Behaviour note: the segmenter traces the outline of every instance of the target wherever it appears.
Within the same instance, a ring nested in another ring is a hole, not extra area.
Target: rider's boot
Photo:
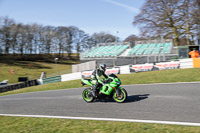
[[[93,86],[93,94],[92,92],[93,96],[93,97],[97,97],[96,94],[96,86]]]

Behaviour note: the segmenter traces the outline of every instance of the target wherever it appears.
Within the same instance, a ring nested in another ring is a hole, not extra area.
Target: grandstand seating
[[[127,45],[117,44],[119,45],[104,45],[97,47],[96,47],[92,49],[88,52],[85,52],[83,55],[84,58],[106,58],[120,56],[140,56],[155,55],[168,54],[171,52],[172,44],[173,43],[147,43],[145,44],[136,44],[133,48],[129,49],[129,45],[125,44]]]
[[[136,44],[129,52],[130,57],[132,55],[155,55],[162,54],[166,54],[170,53],[170,49],[172,46],[172,44],[170,43],[153,43],[149,44]]]
[[[87,53],[84,54],[85,59],[86,58],[91,57],[89,58],[102,57],[114,57],[119,55],[126,50],[129,46],[130,45],[109,45],[107,46],[100,46],[93,49]]]

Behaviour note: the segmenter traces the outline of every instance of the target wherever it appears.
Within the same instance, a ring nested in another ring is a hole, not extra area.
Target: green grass
[[[151,124],[136,123],[124,122],[118,122],[100,121],[78,120],[61,119],[43,118],[36,118],[14,117],[10,117],[0,116],[0,132],[3,133],[199,133],[200,131],[200,127],[186,126],[171,125]]]
[[[193,68],[189,69],[177,69],[169,70],[155,71],[143,72],[130,74],[124,75],[119,75],[120,78],[123,82],[123,84],[143,84],[158,83],[162,83],[179,82],[187,82],[200,81],[200,68]]]
[[[66,62],[62,62],[56,65],[56,64],[52,62],[53,63],[40,62],[22,61],[15,61],[9,60],[11,61],[1,61],[0,64],[0,81],[7,79],[8,81],[8,83],[14,83],[18,82],[18,77],[27,77],[30,79],[36,79],[40,78],[40,76],[42,72],[46,72],[48,74],[46,75],[56,74],[58,70],[58,73],[63,71],[70,70],[71,70],[71,65],[75,63],[77,63],[77,61],[71,61],[71,60]],[[10,74],[10,70],[14,70],[14,74]]]

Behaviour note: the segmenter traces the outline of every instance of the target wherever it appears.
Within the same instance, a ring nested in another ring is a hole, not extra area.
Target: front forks
[[[117,97],[120,96],[121,92],[122,91],[118,88],[116,88],[116,93]]]

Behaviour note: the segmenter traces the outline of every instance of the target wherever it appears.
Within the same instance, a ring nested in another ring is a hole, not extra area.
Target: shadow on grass
[[[37,69],[49,69],[53,68],[51,67],[44,66],[39,63],[37,63],[29,61],[18,61],[10,60],[4,61],[6,60],[1,60],[0,63],[6,64],[10,66],[16,66],[24,68]]]
[[[1,60],[0,58],[0,63],[5,64],[11,66],[18,66],[23,68],[38,69],[50,69],[53,67],[44,66],[38,62],[44,63],[53,64],[55,64],[55,60],[49,60],[51,59],[47,60],[18,60],[6,58],[4,59],[3,57]],[[68,60],[62,60],[62,59],[58,61],[57,64],[68,65],[72,65],[80,63],[80,61],[78,60],[72,60],[74,59]]]

